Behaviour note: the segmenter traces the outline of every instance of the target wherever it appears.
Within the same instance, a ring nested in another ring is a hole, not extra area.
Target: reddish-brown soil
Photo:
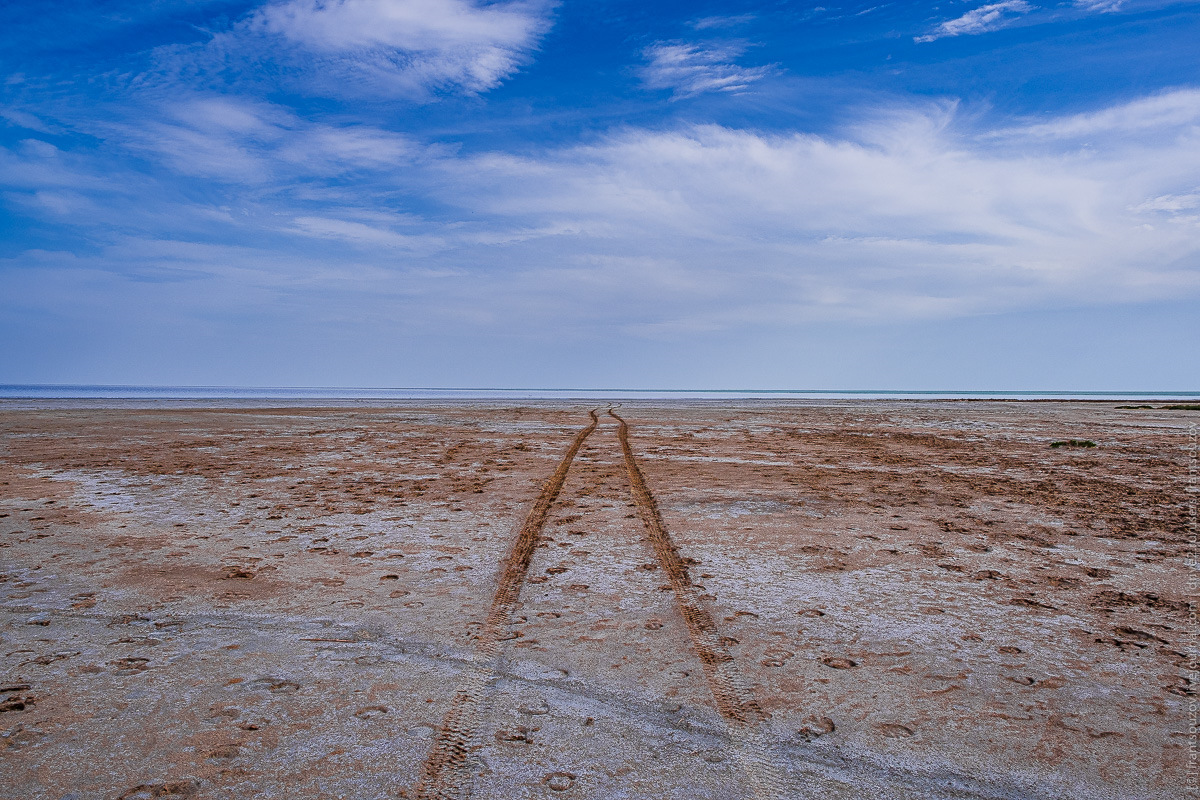
[[[1198,412],[1116,408],[1111,403],[853,402],[626,404],[593,428],[587,404],[394,403],[385,407],[187,407],[178,403],[0,406],[0,798],[677,798],[1180,798],[1195,787],[1197,630],[1193,464]],[[1096,448],[1049,447],[1068,439],[1093,439]]]

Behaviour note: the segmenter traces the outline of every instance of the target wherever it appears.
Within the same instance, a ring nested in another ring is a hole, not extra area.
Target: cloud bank
[[[1158,115],[1159,106],[1188,105],[1197,93],[1187,90],[1093,114],[1140,126],[1157,125],[1170,141],[1152,149],[1114,135],[1083,153],[1047,143],[1045,124],[1006,130],[1003,146],[990,131],[972,130],[952,107],[900,110],[835,137],[768,134],[709,125],[670,131],[622,131],[598,144],[556,151],[536,160],[490,155],[447,167],[461,188],[452,199],[475,211],[551,233],[535,245],[584,259],[597,256],[643,259],[690,276],[689,285],[709,287],[712,306],[695,305],[686,315],[695,324],[788,319],[952,316],[1050,304],[1160,298],[1200,289],[1200,220],[1189,200],[1200,181],[1200,138],[1195,117]],[[1067,117],[1058,126],[1071,131],[1077,123]]]
[[[649,337],[829,320],[944,319],[1025,309],[1162,300],[1200,293],[1200,90],[1186,88],[1079,115],[985,129],[951,103],[878,111],[836,135],[770,133],[713,124],[614,131],[597,141],[518,156],[498,151],[462,156],[366,126],[303,123],[274,106],[198,98],[166,108],[163,118],[136,131],[113,129],[112,145],[133,149],[171,173],[226,182],[221,207],[183,198],[146,175],[108,176],[85,159],[35,139],[0,153],[10,199],[46,219],[61,219],[82,203],[90,206],[89,226],[127,231],[85,259],[96,269],[228,281],[233,274],[267,295],[300,285],[313,304],[325,302],[371,275],[373,291],[353,302],[430,330],[451,324],[486,331],[518,318],[530,329],[618,330]],[[184,247],[201,230],[231,244]],[[433,205],[437,215],[405,210]]]

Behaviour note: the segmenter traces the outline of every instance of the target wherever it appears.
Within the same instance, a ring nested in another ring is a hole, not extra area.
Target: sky
[[[0,6],[0,383],[291,386],[985,390],[1200,391],[1200,1],[1136,0],[862,3],[482,0],[12,0]]]

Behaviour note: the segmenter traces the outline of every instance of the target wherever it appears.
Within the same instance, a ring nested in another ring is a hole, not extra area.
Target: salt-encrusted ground
[[[645,525],[610,415],[583,442],[543,523],[492,661],[480,656],[508,553],[573,438],[589,424],[589,404],[392,404],[387,407],[186,408],[181,405],[0,407],[0,798],[384,798],[441,792],[485,798],[744,798],[782,791],[809,798],[1180,798],[1186,790],[1197,633],[1187,585],[1189,424],[1200,414],[1089,403],[855,402],[625,404],[630,446],[689,582],[679,587]],[[424,783],[459,691],[482,679],[475,715],[461,725],[469,750],[455,775]],[[758,708],[744,726],[713,695],[730,680]],[[688,597],[701,605],[712,631],[684,622]],[[1093,439],[1096,448],[1048,447],[1064,439]]]

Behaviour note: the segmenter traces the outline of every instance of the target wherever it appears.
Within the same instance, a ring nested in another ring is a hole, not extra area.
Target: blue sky
[[[1200,390],[1200,3],[1135,0],[868,3],[399,0],[266,1],[8,2],[0,26],[0,382],[372,386]]]

